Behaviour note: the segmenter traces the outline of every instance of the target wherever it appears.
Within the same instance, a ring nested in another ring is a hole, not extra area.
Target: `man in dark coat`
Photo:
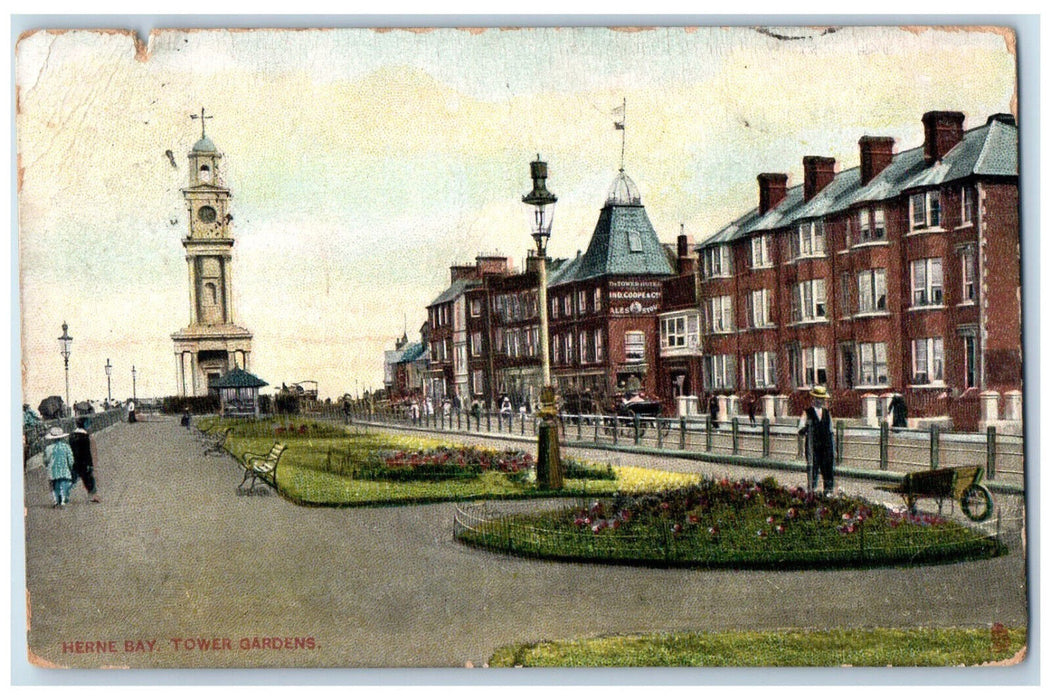
[[[817,491],[818,477],[819,473],[823,483],[823,491],[826,496],[831,495],[833,489],[834,473],[835,445],[830,414],[826,406],[828,396],[825,387],[817,386],[810,393],[812,405],[805,410],[800,418],[798,433],[806,436],[805,453],[807,461],[808,490],[812,492]]]
[[[82,480],[92,503],[99,503],[100,499],[97,494],[97,485],[93,470],[97,462],[97,453],[94,439],[88,432],[89,418],[79,416],[76,420],[76,428],[69,438],[69,444],[73,454],[72,479],[71,489],[75,485],[78,479]]]
[[[718,420],[719,410],[719,406],[717,397],[714,394],[709,397],[708,408],[710,416],[710,420],[712,429],[718,429],[719,425]]]

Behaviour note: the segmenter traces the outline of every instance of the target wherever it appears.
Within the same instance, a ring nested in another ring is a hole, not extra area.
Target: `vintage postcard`
[[[16,44],[17,194],[25,544],[26,658],[41,669],[319,668],[654,667],[993,667],[1007,684],[1029,660],[1022,312],[1019,148],[1023,145],[1016,30],[1008,26],[796,26],[786,27],[341,28],[285,29],[30,30]]]

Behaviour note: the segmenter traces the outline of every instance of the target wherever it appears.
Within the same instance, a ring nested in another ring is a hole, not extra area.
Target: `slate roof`
[[[466,289],[478,285],[480,282],[476,280],[461,278],[454,282],[429,304],[428,307],[454,300],[454,299],[463,294]]]
[[[422,342],[414,342],[404,347],[401,351],[401,356],[395,361],[398,363],[408,363],[418,360],[424,353],[424,346]]]
[[[863,187],[860,181],[860,168],[856,167],[837,173],[832,182],[806,203],[802,202],[803,184],[789,188],[780,204],[761,217],[756,207],[695,246],[697,250],[747,237],[751,233],[782,228],[807,219],[817,218],[844,211],[857,204],[893,198],[913,189],[935,186],[974,176],[997,177],[1018,177],[1018,126],[1001,121],[995,114],[982,126],[965,132],[962,140],[939,161],[929,166],[925,164],[922,146],[895,154],[891,163]]]
[[[671,276],[673,272],[664,248],[660,242],[633,183],[624,173],[620,172],[614,182],[605,205],[601,211],[586,252],[570,261],[549,279],[548,287],[571,282],[605,276],[636,276],[640,275]]]
[[[268,383],[238,367],[236,367],[211,385],[212,388],[250,388],[268,386]]]

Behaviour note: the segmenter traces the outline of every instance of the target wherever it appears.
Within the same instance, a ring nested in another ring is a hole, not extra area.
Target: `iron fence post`
[[[762,425],[762,456],[767,459],[770,455],[770,422],[769,418],[764,417]]]
[[[996,426],[987,426],[987,461],[986,474],[989,479],[995,478],[996,474]]]
[[[885,471],[888,469],[889,453],[889,429],[885,422],[880,422],[879,445],[879,469]]]
[[[939,429],[936,424],[932,424],[929,428],[930,462],[930,469],[933,470],[939,467],[940,450],[939,449]]]
[[[679,429],[680,427],[679,442],[679,449],[683,451],[685,450],[685,438],[686,424],[685,417],[681,415]]]
[[[731,420],[732,454],[738,454],[739,448],[739,424],[738,417],[734,416]]]
[[[640,443],[640,419],[638,413],[633,413],[634,444],[637,445]]]
[[[844,435],[845,429],[844,420],[837,420],[836,425],[836,464],[841,465],[843,461]]]
[[[712,438],[712,433],[713,425],[712,420],[710,415],[708,415],[705,420],[706,440],[706,452],[711,452],[713,443]]]

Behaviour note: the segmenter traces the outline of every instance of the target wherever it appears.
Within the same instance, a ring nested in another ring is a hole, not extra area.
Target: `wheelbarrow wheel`
[[[989,518],[992,513],[993,507],[993,499],[991,493],[984,485],[977,484],[969,487],[964,493],[960,501],[963,512],[970,520],[977,522],[982,522]]]

